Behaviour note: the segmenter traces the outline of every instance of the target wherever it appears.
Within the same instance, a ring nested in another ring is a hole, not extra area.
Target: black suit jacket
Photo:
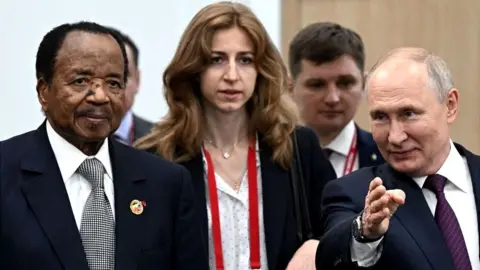
[[[133,122],[134,128],[133,133],[134,131],[133,137],[133,141],[135,141],[140,138],[148,134],[152,128],[153,127],[153,123],[146,120],[134,114],[133,115]]]
[[[406,194],[406,200],[404,205],[400,206],[390,221],[390,226],[384,237],[382,254],[380,259],[372,269],[425,270],[431,269],[438,270],[454,270],[451,257],[440,231],[429,208],[421,189],[411,178],[394,170],[387,163],[379,166],[361,169],[330,183],[325,187],[322,204],[323,214],[322,219],[328,231],[321,240],[317,250],[316,263],[318,269],[357,269],[356,264],[351,263],[350,244],[352,237],[351,225],[354,219],[363,210],[365,197],[368,192],[369,182],[377,176],[381,177],[387,189],[402,189]],[[456,145],[457,150],[466,158],[471,176],[474,190],[477,212],[480,207],[480,157],[473,154],[460,145]]]
[[[157,269],[208,269],[207,249],[198,239],[201,231],[196,221],[196,213],[194,209],[194,194],[189,173],[182,167],[162,160],[157,157],[121,144],[111,138],[109,148],[113,171],[116,224],[116,270]],[[64,183],[46,133],[45,122],[37,130],[0,142],[0,269],[17,270],[88,270],[87,263],[78,229],[72,211]],[[146,207],[142,215],[132,214],[129,205],[135,199],[146,201]]]
[[[259,145],[262,179],[265,235],[268,264],[270,270],[284,270],[296,251],[301,245],[296,233],[297,229],[294,217],[293,196],[289,172],[271,161],[272,148],[262,140],[263,136],[259,135]],[[309,207],[315,237],[320,238],[322,231],[320,220],[321,210],[320,206],[322,190],[327,182],[336,178],[335,171],[326,157],[321,150],[318,139],[314,132],[310,129],[301,127],[296,130],[299,146],[299,150],[305,182],[308,187]],[[198,203],[203,206],[200,216],[200,222],[204,236],[208,236],[208,223],[206,203],[206,188],[204,176],[204,168],[201,152],[195,158],[181,164],[186,167],[191,174]],[[205,239],[205,248],[208,249],[208,239]]]
[[[385,162],[383,157],[380,153],[374,140],[371,133],[367,131],[362,129],[356,125],[357,135],[357,145],[359,160],[359,168],[374,166],[382,164]]]

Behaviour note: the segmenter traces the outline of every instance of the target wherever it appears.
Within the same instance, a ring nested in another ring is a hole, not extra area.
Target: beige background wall
[[[464,145],[475,152],[480,154],[480,105],[480,90],[480,26],[480,0],[322,0],[283,0],[282,11],[282,52],[287,62],[288,43],[299,29],[310,23],[318,21],[333,21],[355,30],[361,35],[366,45],[367,63],[369,69],[379,57],[390,49],[401,46],[418,46],[426,48],[445,59],[453,74],[456,86],[460,91],[460,109],[459,116],[452,128],[452,136],[455,141]],[[364,128],[369,129],[369,120],[365,104],[362,105],[356,116],[356,121]]]

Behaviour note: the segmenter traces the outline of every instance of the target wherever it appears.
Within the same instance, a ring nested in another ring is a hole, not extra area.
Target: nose
[[[231,59],[233,60],[230,60],[228,65],[227,65],[224,78],[229,81],[237,81],[239,78],[238,67],[236,62],[235,59]]]
[[[93,103],[98,104],[103,104],[108,102],[109,98],[106,91],[107,91],[105,87],[103,82],[102,82],[97,81],[92,83],[91,89],[87,97],[87,100]]]
[[[334,86],[330,86],[326,89],[327,91],[327,93],[325,99],[325,103],[326,103],[331,106],[333,106],[340,102],[340,93],[338,89]]]
[[[395,120],[394,120],[392,121],[391,121],[389,133],[388,138],[388,142],[393,145],[400,146],[402,142],[404,142],[408,137],[404,129],[403,124]]]

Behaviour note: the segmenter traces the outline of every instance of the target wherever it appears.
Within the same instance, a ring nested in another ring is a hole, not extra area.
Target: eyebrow
[[[394,110],[395,113],[403,112],[408,111],[415,111],[417,112],[422,111],[422,110],[411,105],[405,105],[407,106],[403,106]],[[386,113],[385,111],[380,109],[375,109],[377,110],[373,110],[369,113],[372,117],[378,114]]]
[[[350,74],[342,74],[337,77],[341,79],[346,79],[353,80],[357,81],[357,79],[354,75]]]
[[[322,82],[323,83],[327,81],[323,78],[313,77],[310,78],[308,78],[304,81],[307,83],[318,83]]]
[[[373,110],[369,112],[370,117],[373,118],[377,115],[381,113],[385,113],[383,111],[379,110]]]
[[[118,73],[110,73],[105,77],[113,78],[122,79],[123,77],[123,75]]]
[[[90,69],[74,69],[73,71],[76,75],[93,76],[94,74],[94,72]],[[113,78],[122,79],[123,77],[123,75],[119,73],[110,73],[106,75],[106,77]]]
[[[74,73],[78,75],[80,75],[93,76],[94,74],[92,70],[90,69],[74,69],[73,72]]]
[[[241,51],[236,54],[238,54],[242,55],[251,54],[253,55],[253,52],[251,51]],[[228,54],[222,51],[218,51],[214,50],[213,49],[212,54],[216,54],[225,55]]]

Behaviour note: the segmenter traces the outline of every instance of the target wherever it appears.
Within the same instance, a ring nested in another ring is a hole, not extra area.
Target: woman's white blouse
[[[245,171],[238,193],[223,180],[221,176],[215,172],[219,205],[221,234],[224,265],[224,270],[250,270],[249,214],[248,187],[248,175]],[[259,207],[260,256],[261,262],[261,270],[268,270],[266,252],[263,210],[262,181],[259,154],[257,141],[256,150],[257,172]],[[204,176],[206,187],[206,196],[208,219],[209,257],[209,261],[210,269],[215,269],[215,260],[213,243],[211,211],[208,190],[207,168],[205,156],[203,155],[204,170],[205,172]]]

